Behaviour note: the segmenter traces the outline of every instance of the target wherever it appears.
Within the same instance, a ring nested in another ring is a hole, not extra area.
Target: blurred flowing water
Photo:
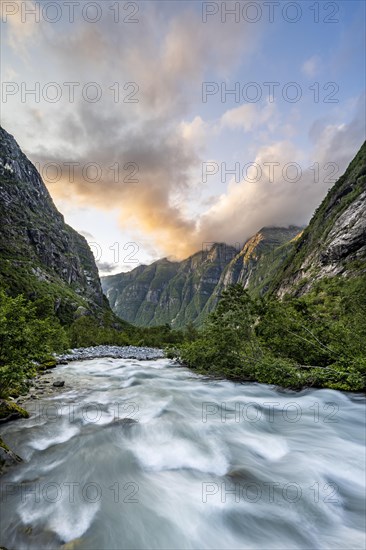
[[[365,549],[365,447],[365,400],[363,396],[329,390],[281,391],[270,386],[207,380],[165,360],[150,362],[133,360],[97,359],[59,367],[54,376],[66,381],[64,393],[32,403],[33,417],[3,425],[1,433],[8,445],[24,459],[24,463],[7,473],[1,480],[1,544],[9,549],[53,549],[62,547],[84,549],[229,549]]]

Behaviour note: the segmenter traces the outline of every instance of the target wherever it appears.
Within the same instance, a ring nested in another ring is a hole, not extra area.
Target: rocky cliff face
[[[264,295],[268,290],[272,280],[279,267],[289,255],[302,232],[302,228],[295,226],[291,226],[287,228],[269,227],[263,228],[248,240],[241,251],[228,264],[225,268],[215,289],[202,312],[201,319],[203,320],[209,313],[215,309],[218,300],[223,290],[233,284],[241,284],[253,295]]]
[[[172,262],[167,259],[158,260],[149,266],[140,266],[130,272],[102,278],[103,288],[115,313],[127,321],[143,326],[154,326],[169,323],[175,328],[184,326],[191,321],[196,321],[219,281],[225,267],[236,254],[235,248],[222,244],[214,244],[211,249],[198,252],[182,262]]]
[[[296,244],[292,252],[285,261],[274,278],[272,286],[277,295],[281,297],[288,293],[299,295],[306,293],[317,280],[338,275],[344,277],[351,277],[359,275],[366,275],[366,141],[345,173],[336,183],[315,213],[310,223]]]
[[[160,260],[148,266],[140,266],[130,272],[102,278],[102,284],[113,310],[122,318],[132,323],[144,326],[152,326],[167,323],[178,329],[190,322],[201,324],[205,318],[215,307],[222,290],[231,284],[241,283],[251,292],[259,294],[267,290],[272,272],[289,253],[293,245],[291,241],[302,230],[296,226],[288,228],[264,228],[249,240],[239,253],[235,248],[221,243],[214,244],[210,249],[199,252],[181,262],[171,262],[166,259]]]
[[[0,244],[0,284],[14,294],[23,293],[30,298],[40,297],[46,294],[54,297],[55,309],[69,315],[80,306],[96,311],[106,307],[94,257],[85,239],[65,223],[63,217],[56,208],[39,174],[33,165],[22,152],[13,137],[0,127],[0,211],[1,221]]]

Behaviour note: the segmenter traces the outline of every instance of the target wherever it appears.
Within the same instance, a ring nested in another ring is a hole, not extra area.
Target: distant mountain
[[[0,285],[14,295],[22,293],[27,297],[33,299],[47,296],[53,298],[55,311],[64,322],[71,321],[79,307],[79,313],[88,311],[96,315],[100,315],[109,308],[103,293],[94,257],[85,238],[65,224],[63,216],[57,210],[37,170],[22,152],[14,138],[0,127],[0,215],[1,219],[0,242]]]
[[[139,266],[130,272],[102,278],[102,286],[115,313],[127,321],[142,326],[152,326],[168,323],[175,328],[180,328],[190,322],[200,324],[209,312],[213,310],[223,289],[230,284],[240,282],[253,292],[262,293],[267,290],[272,271],[289,253],[292,246],[291,242],[302,229],[297,227],[288,228],[264,228],[248,241],[240,253],[233,247],[217,242],[208,250],[201,251],[180,262],[171,262],[167,259],[159,260],[148,266]]]
[[[287,294],[300,295],[309,291],[317,280],[327,277],[340,276],[344,278],[349,278],[361,275],[366,277],[366,142],[365,142],[345,173],[335,184],[314,214],[313,218],[275,275],[271,284],[272,289],[279,297]]]
[[[222,291],[230,285],[235,284],[242,284],[248,291],[251,295],[264,295],[269,289],[274,276],[279,268],[291,252],[302,232],[302,228],[295,226],[291,226],[287,228],[273,227],[264,227],[247,241],[241,251],[228,263],[223,272],[218,283],[201,314],[199,321],[204,320],[208,313],[214,310]]]
[[[154,326],[169,323],[175,328],[184,326],[189,322],[195,321],[200,315],[207,301],[213,293],[228,262],[235,256],[236,252],[234,248],[221,243],[216,243],[208,250],[203,250],[180,262],[172,262],[167,259],[159,260],[148,266],[142,265],[127,273],[123,273],[102,278],[102,286],[114,312],[127,321],[142,326]]]

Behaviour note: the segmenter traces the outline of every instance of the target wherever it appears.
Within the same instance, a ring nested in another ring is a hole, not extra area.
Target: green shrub
[[[345,280],[336,277],[320,281],[310,293],[300,298],[287,298],[283,302],[275,299],[255,301],[240,285],[231,286],[224,292],[215,312],[210,315],[195,341],[187,341],[176,349],[170,349],[170,356],[175,355],[183,363],[201,373],[233,379],[250,380],[293,388],[310,387],[324,387],[348,391],[361,391],[366,385],[366,287],[365,278]]]
[[[37,364],[47,360],[52,352],[60,352],[68,347],[68,340],[65,333],[58,320],[54,317],[39,319],[36,305],[28,301],[21,295],[15,298],[7,296],[5,292],[0,289],[0,397],[6,397],[10,391],[14,393],[23,388],[24,379],[35,375]]]

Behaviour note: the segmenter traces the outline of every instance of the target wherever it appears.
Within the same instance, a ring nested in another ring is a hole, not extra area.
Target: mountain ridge
[[[301,227],[291,226],[287,228],[278,228],[274,227],[264,228],[254,236],[258,242],[251,242],[250,238],[239,252],[235,247],[222,243],[213,243],[211,247],[197,252],[180,262],[172,261],[166,258],[160,259],[147,266],[139,266],[130,272],[102,277],[102,286],[114,312],[126,321],[143,326],[152,326],[168,323],[175,328],[181,328],[191,322],[197,325],[201,324],[208,313],[214,310],[222,290],[229,285],[252,278],[263,255],[263,250],[273,249],[274,251],[301,231]],[[260,273],[266,266],[259,269],[259,280],[252,285],[252,290],[260,293],[265,275]]]

